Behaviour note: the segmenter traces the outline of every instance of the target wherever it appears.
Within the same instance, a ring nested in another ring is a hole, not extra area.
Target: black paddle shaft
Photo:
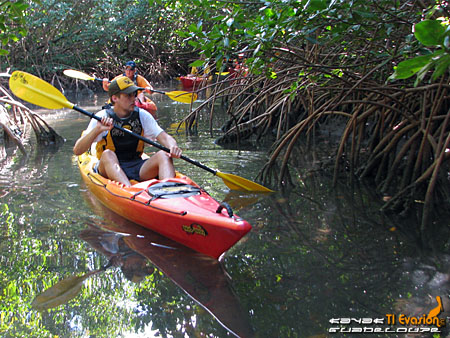
[[[160,144],[142,136],[132,132],[132,131],[121,127],[114,124],[114,128],[115,128],[131,135],[139,139],[140,140],[168,153],[171,151],[166,147]],[[210,168],[199,162],[189,158],[185,155],[181,155],[180,158],[188,162],[209,172],[216,175],[217,171],[211,168]],[[101,121],[101,118],[97,116],[93,113],[91,113],[75,105],[74,104],[73,109],[98,121]]]

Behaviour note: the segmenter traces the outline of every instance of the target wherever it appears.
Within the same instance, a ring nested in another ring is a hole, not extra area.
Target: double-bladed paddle
[[[25,72],[19,71],[14,71],[9,80],[9,85],[12,92],[18,97],[30,103],[49,109],[53,109],[70,108],[99,121],[102,119],[97,116],[83,109],[68,101],[64,95],[56,88],[47,82],[35,76]],[[233,190],[242,190],[262,192],[272,192],[272,190],[261,185],[236,175],[221,172],[208,167],[201,163],[191,159],[183,155],[180,158],[221,178],[227,187]],[[114,128],[118,129],[135,137],[159,149],[170,153],[169,149],[155,142],[124,128],[114,125]]]
[[[184,103],[190,103],[196,101],[198,97],[196,93],[193,93],[185,91],[174,91],[166,92],[153,89],[151,91],[158,93],[166,95],[173,100]],[[62,71],[66,76],[82,80],[99,81],[103,81],[103,79],[91,76],[87,74],[80,71],[69,69]]]

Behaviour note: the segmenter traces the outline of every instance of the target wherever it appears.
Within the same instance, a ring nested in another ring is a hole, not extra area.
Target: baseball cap
[[[136,63],[133,61],[128,61],[125,63],[125,67],[131,67],[131,69],[135,69],[136,67]]]
[[[136,86],[133,81],[131,81],[128,77],[124,76],[121,76],[111,82],[109,86],[108,93],[110,97],[117,94],[121,93],[130,94],[139,90],[144,90],[145,88]]]

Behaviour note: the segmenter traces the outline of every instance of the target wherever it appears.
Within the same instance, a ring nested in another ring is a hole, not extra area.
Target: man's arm
[[[88,132],[83,134],[76,142],[73,148],[74,154],[78,156],[82,154],[88,150],[99,134],[103,133],[105,131],[110,131],[113,127],[113,119],[108,117],[102,117],[101,122],[97,122],[95,127]]]
[[[164,131],[162,131],[157,137],[157,141],[162,145],[166,147],[170,150],[170,156],[176,158],[180,158],[182,152],[181,148],[179,148],[175,139]]]
[[[152,93],[153,88],[149,81],[144,77],[140,75],[138,75],[137,80],[137,85],[140,87],[144,87],[146,92],[150,94]]]

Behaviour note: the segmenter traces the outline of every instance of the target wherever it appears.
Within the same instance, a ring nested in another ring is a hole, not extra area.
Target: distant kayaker
[[[157,177],[161,179],[175,177],[175,171],[172,158],[179,158],[182,153],[175,139],[164,131],[157,123],[153,116],[146,111],[135,106],[135,100],[138,90],[142,90],[142,87],[138,87],[127,77],[121,76],[110,83],[108,91],[112,107],[99,111],[96,115],[101,118],[101,123],[93,118],[80,138],[76,141],[73,151],[75,155],[80,155],[89,150],[92,144],[96,142],[96,155],[99,160],[97,167],[98,172],[103,176],[126,185],[131,186],[130,180],[144,181]],[[141,159],[144,146],[144,142],[133,136],[118,129],[113,129],[113,123],[125,129],[129,129],[134,133],[141,135],[146,138],[155,139],[161,144],[170,150],[170,154],[164,151],[159,151],[148,159]]]
[[[157,108],[153,101],[152,101],[144,95],[144,91],[148,93],[148,94],[152,94],[153,87],[146,78],[138,74],[136,64],[134,61],[127,61],[124,66],[124,73],[116,76],[113,80],[121,76],[125,76],[129,78],[136,86],[145,88],[143,90],[139,90],[138,92],[136,105],[140,108],[142,108],[150,112],[153,116],[153,117],[157,118]],[[110,82],[108,78],[104,78],[102,84],[104,90],[108,91],[109,86]]]

